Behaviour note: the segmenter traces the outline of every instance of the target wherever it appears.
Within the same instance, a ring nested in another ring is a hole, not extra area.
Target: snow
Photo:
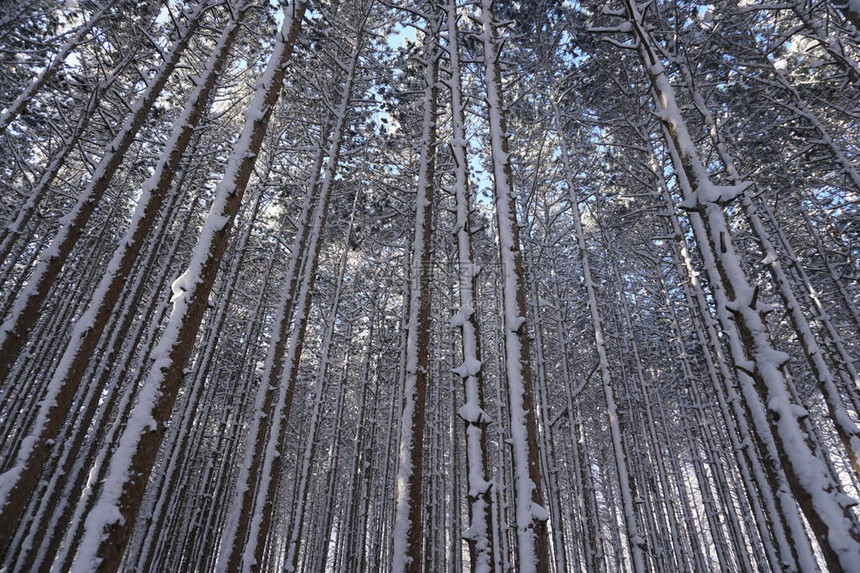
[[[825,463],[813,452],[808,443],[781,367],[787,359],[787,354],[774,350],[759,309],[754,308],[755,290],[748,280],[732,241],[732,236],[721,204],[722,191],[710,182],[709,175],[688,132],[672,87],[665,73],[651,75],[655,103],[660,112],[659,116],[666,126],[667,139],[683,192],[684,206],[698,206],[690,217],[697,240],[701,244],[707,272],[713,285],[721,324],[729,336],[731,350],[736,363],[753,367],[745,368],[766,395],[769,409],[774,413],[772,425],[756,405],[759,400],[751,378],[741,372],[739,379],[760,438],[767,442],[773,426],[775,440],[768,445],[772,459],[777,461],[783,453],[786,459],[785,470],[793,473],[803,493],[812,499],[812,514],[807,513],[807,519],[820,519],[829,532],[828,539],[841,565],[848,571],[860,563],[860,545],[857,528],[847,516],[837,496],[838,488],[831,477]],[[793,504],[789,498],[783,504],[790,509],[785,512],[797,540],[805,537]],[[808,550],[796,548],[801,564],[813,570],[815,558]],[[652,69],[654,62],[647,62],[644,52],[640,52],[646,68]],[[744,329],[746,345],[741,341],[738,329]],[[728,196],[736,196],[743,191],[735,187]],[[633,18],[642,18],[634,7]],[[787,494],[779,492],[778,497],[782,499]],[[653,41],[646,37],[643,42]]]
[[[617,407],[614,395],[613,385],[603,328],[603,320],[597,298],[597,285],[592,275],[592,268],[580,208],[580,203],[576,191],[577,187],[570,164],[568,144],[564,134],[559,134],[559,143],[562,161],[565,168],[568,198],[576,235],[588,306],[598,357],[598,361],[611,438],[614,466],[617,474],[622,503],[622,516],[629,543],[633,569],[638,573],[645,571],[643,552],[644,542],[639,532],[632,489],[627,466],[627,459],[618,418]],[[553,101],[553,118],[556,126],[561,125],[561,118],[558,104]]]
[[[681,347],[689,333],[683,332],[683,326],[667,340],[679,345],[666,350],[667,365],[654,364],[655,369],[665,367],[667,379],[679,373],[669,372],[677,363],[668,360],[684,359],[693,365],[686,365],[683,381],[693,384],[700,381],[696,378],[708,368],[714,392],[724,392],[719,413],[714,405],[711,413],[711,404],[679,404],[680,414],[669,410],[666,429],[669,432],[676,419],[687,425],[688,420],[682,418],[688,414],[692,459],[685,457],[684,464],[700,463],[702,476],[693,476],[691,466],[679,468],[673,479],[667,480],[650,466],[650,462],[659,463],[659,454],[670,454],[670,446],[653,446],[651,436],[635,436],[635,423],[629,435],[619,426],[619,418],[626,423],[624,401],[629,396],[625,381],[614,375],[613,370],[624,371],[624,366],[607,364],[607,340],[611,351],[616,345],[626,342],[607,331],[605,341],[597,290],[600,286],[590,275],[589,246],[595,251],[595,244],[588,245],[581,214],[591,201],[578,198],[576,186],[583,183],[570,183],[570,204],[563,202],[554,209],[566,226],[576,220],[577,246],[568,233],[570,229],[564,228],[567,253],[581,256],[582,279],[579,264],[564,258],[565,269],[559,273],[566,282],[562,288],[572,290],[559,296],[560,306],[552,308],[562,310],[575,310],[574,317],[559,319],[558,323],[547,325],[551,332],[565,333],[566,320],[576,320],[577,337],[560,341],[550,340],[546,359],[536,352],[542,391],[544,380],[554,385],[563,361],[568,368],[569,362],[586,368],[592,367],[594,360],[586,355],[590,352],[596,352],[599,362],[577,393],[585,384],[599,384],[589,391],[605,391],[606,411],[600,402],[604,396],[588,394],[589,408],[595,407],[603,413],[603,418],[582,418],[583,414],[594,414],[587,411],[575,411],[569,396],[566,411],[560,394],[566,389],[562,386],[550,387],[550,400],[537,402],[545,411],[530,403],[528,357],[529,326],[535,326],[531,332],[542,337],[541,323],[531,324],[532,316],[538,317],[538,302],[527,318],[518,299],[523,298],[520,252],[517,244],[516,190],[510,185],[510,173],[505,170],[511,163],[505,145],[503,104],[497,73],[490,65],[499,58],[498,41],[490,19],[490,2],[483,3],[483,36],[470,36],[469,41],[483,40],[487,64],[486,79],[465,78],[474,84],[470,86],[469,97],[474,95],[473,90],[487,86],[488,92],[486,101],[490,112],[469,117],[477,123],[479,132],[484,128],[483,119],[490,122],[491,149],[474,154],[486,160],[486,168],[491,168],[496,192],[498,234],[480,237],[481,256],[486,256],[487,241],[497,239],[501,262],[500,280],[494,284],[481,281],[479,293],[473,270],[477,268],[470,260],[473,256],[468,224],[470,223],[469,169],[475,160],[468,156],[467,143],[475,137],[465,137],[462,118],[462,104],[455,94],[454,82],[460,78],[454,72],[456,59],[453,52],[449,57],[450,74],[443,73],[442,85],[452,90],[450,102],[443,99],[443,104],[451,103],[451,107],[440,106],[440,121],[452,121],[452,135],[447,143],[451,146],[451,155],[455,158],[436,174],[447,184],[440,204],[448,208],[454,199],[446,193],[456,194],[457,216],[444,212],[440,227],[454,220],[460,275],[455,290],[445,291],[438,298],[439,300],[449,301],[451,295],[456,295],[458,302],[439,311],[433,326],[442,326],[446,320],[451,328],[458,330],[453,334],[459,346],[453,349],[449,332],[438,333],[441,339],[433,339],[434,368],[426,369],[419,362],[425,353],[415,335],[415,329],[421,332],[421,325],[414,325],[414,300],[400,326],[409,323],[410,336],[403,335],[403,343],[398,343],[397,336],[403,329],[394,325],[399,317],[397,303],[400,301],[396,293],[393,295],[394,300],[372,301],[373,310],[359,317],[338,315],[337,326],[361,324],[362,330],[367,323],[371,329],[381,325],[383,337],[370,329],[371,334],[348,332],[338,344],[350,350],[367,342],[368,354],[380,352],[368,360],[367,371],[372,372],[372,376],[387,375],[379,378],[380,386],[368,391],[370,422],[364,421],[364,394],[363,393],[360,414],[356,414],[357,408],[351,406],[342,421],[343,428],[359,427],[354,445],[345,446],[355,455],[354,470],[348,485],[338,481],[335,487],[355,498],[348,504],[342,504],[337,515],[323,512],[318,515],[333,522],[329,539],[325,539],[327,522],[321,520],[316,526],[322,541],[338,541],[334,551],[348,551],[364,542],[377,544],[379,532],[384,535],[394,534],[395,570],[407,568],[410,557],[401,557],[400,549],[407,551],[411,541],[409,532],[427,525],[416,520],[410,506],[404,511],[400,500],[406,498],[407,505],[411,483],[420,474],[417,468],[409,467],[420,444],[420,434],[407,429],[413,426],[418,411],[418,404],[410,397],[416,390],[416,379],[423,374],[442,375],[445,387],[439,395],[451,400],[435,412],[442,412],[442,428],[433,425],[437,421],[431,420],[429,425],[441,445],[434,442],[426,458],[466,461],[462,474],[440,477],[454,480],[449,491],[447,481],[439,482],[441,489],[430,483],[433,495],[442,495],[443,507],[469,508],[468,523],[457,523],[457,516],[440,514],[439,520],[450,519],[455,529],[438,530],[442,543],[438,556],[431,559],[453,558],[453,562],[463,561],[465,548],[451,538],[450,532],[465,528],[463,538],[468,540],[474,569],[480,571],[510,569],[525,572],[537,570],[535,532],[571,525],[569,532],[575,537],[587,532],[588,520],[582,517],[588,514],[561,514],[565,519],[563,523],[554,523],[558,508],[553,495],[541,500],[539,491],[542,484],[533,471],[527,471],[529,461],[534,461],[532,446],[534,436],[530,433],[532,420],[540,413],[542,421],[548,422],[546,426],[539,426],[547,443],[552,444],[553,437],[561,442],[563,453],[575,457],[581,453],[591,453],[593,448],[588,440],[597,437],[601,444],[599,461],[584,460],[582,466],[566,457],[559,457],[561,469],[554,467],[555,461],[551,454],[543,458],[540,469],[546,470],[547,483],[551,489],[557,471],[562,478],[562,501],[574,500],[575,496],[588,491],[587,476],[594,469],[604,473],[595,477],[598,502],[605,510],[600,535],[607,533],[607,519],[611,521],[609,533],[612,535],[605,563],[617,564],[616,568],[642,569],[642,553],[644,552],[648,568],[660,568],[659,563],[669,563],[672,554],[662,554],[659,542],[669,538],[670,533],[662,531],[663,520],[688,519],[684,527],[692,532],[703,526],[704,511],[716,525],[709,525],[711,537],[706,530],[700,556],[707,561],[720,551],[726,551],[726,557],[745,550],[769,550],[776,556],[779,552],[798,560],[798,569],[816,569],[816,557],[812,550],[807,548],[805,542],[809,526],[797,506],[798,495],[788,490],[786,477],[777,466],[788,461],[797,474],[789,473],[811,494],[800,499],[825,518],[832,533],[832,542],[844,556],[843,567],[831,567],[845,570],[856,558],[856,534],[853,541],[839,532],[846,530],[840,525],[845,521],[845,507],[856,505],[856,500],[836,490],[838,481],[827,475],[827,465],[819,463],[830,453],[810,448],[810,429],[824,429],[826,445],[834,441],[829,416],[838,428],[846,429],[857,450],[858,432],[855,421],[856,404],[849,410],[828,398],[826,404],[814,392],[816,382],[824,391],[829,384],[835,386],[837,399],[845,390],[834,385],[858,380],[843,372],[830,346],[839,344],[835,336],[821,349],[814,339],[824,331],[824,315],[815,315],[811,325],[803,321],[803,312],[815,306],[810,300],[795,301],[770,306],[763,298],[775,298],[773,294],[789,300],[790,290],[786,292],[774,277],[778,275],[781,263],[788,265],[793,256],[762,247],[760,253],[747,249],[747,240],[757,240],[754,230],[752,239],[749,239],[748,233],[756,227],[748,207],[747,199],[757,197],[749,191],[750,182],[735,177],[727,166],[726,172],[718,167],[721,152],[716,141],[702,143],[702,137],[708,137],[704,130],[692,137],[684,130],[690,115],[697,113],[692,100],[697,107],[699,100],[692,82],[680,88],[684,90],[684,106],[682,109],[673,98],[672,89],[682,82],[679,61],[666,68],[659,62],[648,61],[647,52],[642,70],[652,75],[658,96],[654,99],[659,110],[658,116],[666,125],[667,139],[675,138],[667,143],[673,147],[673,158],[679,181],[678,187],[666,192],[669,201],[653,212],[674,217],[679,206],[689,212],[680,214],[692,221],[686,235],[676,231],[679,240],[697,244],[705,253],[695,254],[707,279],[705,294],[697,309],[689,297],[678,323],[679,325],[695,325],[699,337],[689,354]],[[248,346],[247,381],[240,387],[250,395],[244,397],[249,405],[233,415],[235,426],[229,451],[239,467],[231,467],[225,462],[229,476],[217,483],[224,489],[213,495],[212,500],[229,500],[235,491],[233,507],[218,509],[218,517],[213,517],[211,524],[219,523],[219,519],[227,520],[227,527],[217,531],[219,537],[210,543],[221,543],[218,551],[237,550],[244,555],[240,567],[252,568],[258,541],[267,541],[267,533],[259,520],[268,503],[273,503],[267,496],[270,484],[278,482],[278,460],[286,458],[291,449],[280,449],[286,444],[279,435],[288,435],[289,443],[296,445],[290,425],[296,422],[281,415],[292,393],[284,383],[287,373],[269,378],[273,364],[282,362],[284,346],[277,344],[289,338],[286,362],[297,365],[301,350],[297,350],[294,335],[289,328],[294,318],[289,313],[277,309],[292,305],[292,298],[298,295],[300,309],[313,291],[308,289],[304,274],[301,278],[301,291],[285,289],[279,305],[274,300],[278,293],[269,296],[274,283],[265,283],[259,315],[245,314],[243,305],[235,320],[260,321],[253,324],[260,332],[252,332],[257,337],[256,345],[250,333],[235,342]],[[93,443],[110,444],[103,453],[106,472],[93,470],[90,484],[93,509],[85,497],[79,504],[84,514],[80,523],[85,525],[84,545],[74,564],[77,571],[97,566],[99,547],[104,547],[106,532],[125,519],[131,519],[122,503],[124,486],[137,477],[131,471],[135,468],[135,451],[151,431],[164,423],[163,416],[153,415],[153,406],[160,403],[168,393],[163,392],[167,368],[177,372],[180,361],[175,358],[175,348],[169,343],[194,339],[182,329],[184,318],[200,300],[206,298],[210,283],[205,279],[207,272],[216,273],[207,265],[210,263],[205,247],[217,240],[218,234],[229,228],[233,216],[225,215],[233,198],[236,197],[235,187],[230,189],[227,175],[225,178],[227,187],[217,189],[217,196],[201,233],[201,243],[196,247],[189,267],[177,276],[173,275],[164,284],[170,283],[170,293],[156,295],[158,302],[174,308],[159,346],[152,355],[153,364],[134,365],[134,370],[143,376],[142,394],[136,394],[139,385],[135,383],[130,392],[138,404],[126,411],[107,399],[107,392],[101,402],[126,413],[131,411],[131,424],[126,428],[124,416],[117,432],[118,440],[91,440]],[[311,427],[314,429],[299,436],[298,446],[305,448],[304,455],[298,459],[296,477],[301,473],[301,481],[286,476],[293,471],[292,466],[282,472],[281,478],[292,482],[284,485],[299,500],[309,491],[320,492],[322,480],[330,478],[322,470],[312,475],[319,482],[307,483],[317,422],[323,417],[322,405],[328,344],[331,341],[331,331],[318,336],[327,326],[334,329],[335,320],[312,330],[313,340],[310,347],[314,351],[324,347],[317,372],[318,386],[304,402],[313,406]],[[288,497],[280,495],[276,523],[282,530],[272,532],[274,561],[282,561],[286,553],[288,564],[275,563],[286,570],[292,570],[297,541],[302,540],[302,532],[298,528],[302,511],[310,511],[311,506],[285,507]],[[767,320],[779,321],[779,329],[775,331],[781,338],[790,336],[788,322],[792,321],[798,340],[790,340],[789,345],[794,355],[802,357],[801,349],[810,354],[809,367],[801,365],[799,371],[804,401],[801,402],[792,387],[785,370],[789,356],[776,348],[768,337],[766,312],[773,308],[787,313],[776,312]],[[16,446],[19,462],[7,473],[0,475],[0,503],[9,497],[12,487],[19,480],[24,464],[39,443],[33,433]],[[699,291],[703,288],[697,282],[697,272],[690,272],[687,276],[678,262],[673,268],[664,258],[655,262],[655,270],[667,270],[669,299],[682,288],[692,285]],[[400,465],[397,470],[397,526],[391,529],[392,483],[384,483],[383,477],[393,477],[387,460],[385,469],[365,478],[364,469],[381,470],[373,465],[387,455],[389,458],[398,458]],[[352,521],[347,520],[356,512],[377,512],[363,517],[367,524],[379,525],[380,531],[362,532],[352,546],[340,536],[344,532],[353,535]],[[110,294],[101,287],[109,283],[102,280],[89,308],[72,329],[74,340],[92,321],[92,309]],[[383,434],[395,430],[401,404],[399,392],[403,392],[402,438],[395,451],[390,451],[390,441],[377,440]],[[402,388],[394,388],[391,379],[397,366],[389,357],[398,351],[404,352],[404,379]],[[493,343],[482,356],[477,330],[480,321],[487,317],[501,321],[501,324],[479,325],[490,333],[486,336]],[[302,274],[301,257],[306,256],[303,247],[297,244],[291,259],[293,262],[285,285]],[[655,176],[667,176],[671,166],[664,166],[663,144],[655,137]],[[483,298],[497,286],[504,300],[501,315],[495,312]],[[245,116],[246,124],[266,120],[270,105],[250,108]],[[236,172],[238,163],[257,158],[257,153],[249,148],[242,154],[231,157],[228,174]],[[418,220],[428,217],[427,211],[433,203],[418,193],[415,213]],[[346,372],[350,382],[357,381],[358,386],[349,386],[351,399],[363,382],[370,386],[370,381],[364,381],[357,367]],[[417,232],[412,256],[420,262],[427,255],[426,244]],[[49,412],[55,406],[56,389],[50,382],[44,403],[39,410]],[[448,5],[452,19],[447,24],[448,35],[457,32],[457,1],[452,0]],[[706,326],[712,328],[710,313],[719,318],[722,332],[709,338],[703,336]],[[153,197],[145,185],[133,222],[144,216],[141,205],[149,204]],[[492,403],[493,408],[483,403],[484,377],[492,390],[500,389]],[[748,508],[755,516],[741,515],[738,528],[732,531],[728,513],[739,509],[742,514]],[[382,408],[390,410],[394,422],[383,427],[374,419]],[[265,353],[265,346],[270,345],[263,370],[265,374],[257,385],[261,357],[253,353],[253,348]],[[694,547],[675,543],[674,539],[665,547],[684,553],[678,563],[686,563],[686,550]],[[393,260],[397,264],[400,244],[387,245],[386,262]],[[563,344],[582,344],[573,360],[560,360],[567,357]],[[694,117],[694,125],[709,127],[716,120],[705,111],[701,118]],[[560,160],[552,134],[548,136],[549,158],[554,163]],[[67,357],[57,360],[63,341],[49,366],[52,367],[57,363],[59,373],[67,368]],[[253,524],[250,531],[237,536],[236,522],[246,519]],[[583,556],[582,540],[568,548],[574,561]],[[699,505],[706,493],[718,493],[716,505],[709,507],[706,499],[704,510]],[[778,563],[778,560],[753,555],[751,566]],[[677,500],[673,498],[671,488],[693,487],[688,500],[679,491]],[[693,502],[688,510],[693,514],[674,516],[671,511],[681,511],[680,501]],[[678,248],[673,239],[664,236],[659,242],[659,249]],[[296,227],[310,228],[310,215],[299,221],[295,213],[290,213],[290,220],[297,219]],[[820,287],[827,305],[837,296],[826,285]],[[492,432],[490,452],[499,464],[487,464],[487,435]],[[834,453],[836,472],[843,472],[843,451]],[[45,256],[56,257],[63,253],[54,243],[43,252]],[[330,308],[327,303],[331,299],[327,282],[323,293],[326,303],[319,308],[325,314]],[[107,277],[119,272],[116,257],[107,265]],[[576,298],[583,308],[571,309],[564,308],[568,297]],[[366,451],[375,457],[366,460],[361,440],[369,433],[371,437]],[[338,246],[343,238],[342,232],[328,235],[332,242],[328,246]],[[805,278],[788,276],[788,287],[803,285]],[[303,164],[287,159],[290,173],[298,173]],[[629,21],[611,30],[634,32],[634,26]],[[719,464],[735,462],[732,456],[738,454],[738,465],[727,468],[725,475]],[[708,151],[707,164],[695,161],[702,148]],[[497,558],[483,563],[481,559],[493,556],[488,550],[494,543],[497,548]],[[592,340],[584,340],[579,330],[594,328]],[[305,193],[307,214],[313,209],[312,193]],[[227,387],[233,398],[238,394],[235,405],[245,393],[234,389],[239,387]],[[386,538],[378,554],[384,555],[383,560],[390,556]],[[646,489],[669,483],[670,493]],[[737,229],[744,233],[744,250],[733,240],[739,237]],[[62,219],[67,227],[75,221],[75,216],[67,213]],[[243,501],[251,495],[251,510],[242,512]],[[556,194],[565,183],[551,179],[555,187],[549,191]],[[536,288],[543,288],[541,281],[543,269],[537,268]],[[501,567],[501,560],[518,559],[511,567]],[[770,520],[788,510],[784,519],[789,523],[784,528],[781,519]],[[195,237],[184,237],[182,244],[192,247]],[[830,144],[824,136],[816,144],[826,151],[825,146]],[[677,189],[684,195],[680,201],[669,196]],[[773,285],[764,284],[767,280],[764,271],[772,272]],[[759,436],[748,432],[743,424],[752,424]],[[440,42],[440,50],[455,43],[450,39]],[[161,332],[165,324],[150,328],[154,335]],[[450,392],[448,387],[462,384],[461,392]],[[353,510],[352,506],[367,502],[369,508]],[[360,251],[349,253],[363,265]],[[649,340],[659,341],[665,333],[658,332]],[[726,204],[733,202],[730,211],[731,219],[727,220]],[[621,397],[616,405],[613,388],[617,388]],[[761,548],[757,546],[757,534],[765,538]],[[218,569],[231,569],[219,558]],[[100,422],[89,426],[101,429],[109,424]],[[330,276],[332,266],[327,265],[321,272]],[[177,142],[171,137],[165,148],[170,149]],[[452,378],[445,370],[450,367],[459,379]],[[655,295],[649,286],[641,296]],[[729,436],[733,440],[730,446],[720,441]],[[447,236],[437,237],[441,241],[438,246],[451,239]],[[474,23],[466,19],[460,25],[472,27]],[[482,519],[493,512],[495,516],[491,522]],[[449,431],[465,433],[458,438],[449,434]],[[651,500],[655,501],[654,514],[649,513]],[[440,135],[445,136],[448,124],[440,128]],[[326,88],[339,89],[334,82],[325,85]],[[208,200],[213,197],[208,191],[201,196]],[[285,323],[285,335],[276,331]],[[624,331],[624,316],[617,315]],[[643,451],[630,444],[645,444]],[[450,495],[467,496],[465,499],[452,499]],[[454,289],[452,284],[432,285]],[[555,549],[560,544],[553,538],[550,540]],[[719,543],[735,543],[735,546],[726,545],[722,550]],[[649,127],[646,116],[640,126]],[[298,319],[305,319],[304,311],[299,311]],[[600,368],[599,381],[592,376]],[[818,295],[812,290],[808,296],[814,299]],[[104,489],[100,491],[103,478],[107,476]],[[398,224],[402,213],[393,215]],[[184,374],[195,371],[191,368],[181,370]],[[568,382],[567,372],[564,372],[562,382]],[[769,489],[768,480],[774,484],[774,492]],[[657,455],[656,461],[648,456],[648,452]],[[258,281],[252,271],[248,279]],[[369,309],[356,306],[357,313]],[[252,474],[251,469],[259,472],[260,479]],[[701,540],[684,540],[685,543],[697,543]],[[327,129],[322,139],[329,142]],[[210,432],[208,423],[199,425]],[[130,245],[131,238],[124,239],[123,244]],[[254,453],[258,439],[262,446]],[[426,268],[427,265],[413,265],[413,268]],[[644,417],[643,428],[651,421]],[[581,474],[566,464],[583,470]],[[747,266],[755,269],[754,274],[746,270]],[[231,359],[229,368],[238,367]],[[564,570],[561,564],[550,568]],[[315,257],[316,246],[308,257]],[[720,362],[718,373],[713,362]],[[811,377],[808,369],[818,370]],[[280,543],[281,540],[289,539],[289,545]],[[114,456],[111,448],[119,445]],[[604,8],[604,13],[612,13],[612,9]],[[586,428],[574,428],[581,422]],[[372,486],[378,488],[375,492],[367,490]],[[318,189],[317,180],[310,188]],[[391,289],[384,283],[382,288],[386,291]],[[479,68],[469,67],[470,74]],[[825,273],[816,278],[828,279]],[[175,420],[183,416],[174,412]],[[564,165],[564,171],[571,171],[568,165]],[[735,365],[740,372],[730,371]],[[419,145],[413,141],[415,153]],[[311,239],[312,246],[320,239]],[[797,542],[796,550],[789,545]],[[822,426],[810,426],[810,421]],[[559,428],[559,434],[549,434]],[[371,444],[382,449],[370,449]],[[52,465],[64,467],[52,460]],[[496,535],[496,529],[502,532],[502,536]],[[325,502],[321,502],[323,511],[326,508]],[[43,422],[37,420],[36,429]],[[449,415],[456,412],[458,419]],[[422,501],[433,504],[433,499]],[[315,178],[321,167],[315,169]],[[434,480],[438,474],[427,477]],[[696,450],[702,448],[701,457]],[[93,459],[86,455],[87,463]],[[488,411],[494,414],[491,421]],[[692,481],[697,478],[699,487]],[[553,523],[543,523],[553,518]],[[557,131],[563,137],[562,128]],[[323,235],[323,247],[327,236]],[[690,558],[696,570],[694,558]],[[742,410],[747,405],[749,412]],[[510,397],[510,404],[504,403]],[[707,485],[712,484],[714,492]],[[408,260],[403,266],[409,267]],[[730,352],[728,357],[721,354]],[[557,173],[562,173],[560,165]],[[398,172],[398,176],[408,176]],[[130,309],[135,303],[130,301]],[[512,461],[511,468],[506,463]],[[504,434],[510,428],[510,434]]]
[[[432,213],[432,168],[435,151],[431,148],[435,139],[436,90],[437,62],[434,58],[436,47],[432,44],[426,44],[425,49],[423,112],[421,148],[419,163],[415,213],[415,232],[412,245],[412,291],[409,301],[407,330],[406,365],[403,383],[403,407],[401,416],[396,481],[396,497],[392,549],[392,573],[404,573],[408,568],[411,558],[409,554],[410,542],[420,535],[420,524],[414,524],[410,517],[416,500],[412,499],[416,469],[412,464],[413,450],[423,448],[423,428],[416,423],[416,415],[423,415],[419,382],[419,368],[424,368],[422,361],[426,364],[426,349],[418,350],[419,339],[429,326],[422,317],[421,308],[425,298],[429,293],[422,289],[430,269],[426,267],[425,254],[426,244],[430,240]],[[438,32],[438,22],[431,24]]]
[[[536,552],[535,516],[532,511],[533,498],[536,492],[536,485],[530,476],[529,465],[530,452],[527,422],[527,415],[534,424],[533,412],[526,411],[526,392],[531,392],[523,368],[528,356],[521,340],[526,334],[523,329],[525,309],[520,307],[518,295],[523,287],[520,272],[521,264],[519,248],[516,237],[517,229],[515,206],[511,184],[510,169],[502,117],[503,109],[498,74],[498,46],[492,12],[492,0],[482,0],[480,17],[484,55],[484,68],[492,162],[502,286],[504,336],[505,378],[508,388],[509,417],[512,447],[516,538],[517,542],[518,570],[522,573],[533,573],[537,570],[539,557]]]
[[[447,49],[451,79],[449,84],[452,114],[452,132],[449,144],[455,159],[454,173],[455,182],[452,188],[456,198],[456,230],[458,254],[458,285],[460,309],[450,321],[451,327],[460,329],[464,361],[461,367],[465,393],[465,402],[458,410],[458,414],[466,423],[466,458],[468,471],[467,478],[469,509],[469,524],[462,537],[471,542],[471,560],[474,572],[489,573],[492,569],[493,547],[490,540],[491,533],[487,525],[490,520],[490,493],[493,483],[486,479],[487,472],[485,456],[486,436],[483,427],[491,421],[481,402],[481,382],[478,378],[481,364],[475,307],[475,280],[481,268],[474,264],[469,223],[470,202],[469,191],[469,174],[470,166],[465,129],[464,106],[462,101],[457,6],[456,0],[449,0],[445,5],[447,20]]]
[[[103,277],[92,296],[89,307],[74,326],[71,339],[49,383],[35,421],[17,454],[15,467],[0,478],[0,506],[6,495],[16,484],[21,472],[28,463],[36,445],[43,438],[42,434],[50,416],[64,415],[55,411],[59,394],[71,381],[66,379],[73,362],[77,360],[85,337],[90,335],[97,316],[110,289],[117,288],[117,273],[140,225],[145,219],[145,212],[157,183],[159,175],[165,170],[165,165],[177,144],[179,128],[187,120],[193,105],[199,103],[200,93],[197,89],[177,121],[153,176],[145,183],[131,224],[114,255],[108,264]],[[98,179],[94,177],[75,209],[62,218],[64,229],[41,255],[42,264],[30,284],[38,284],[47,273],[47,263],[53,258],[59,256],[68,233],[68,226],[80,217],[80,210],[90,199]],[[130,117],[124,124],[123,130],[115,138],[111,145],[116,148],[121,146],[120,140],[128,137],[134,122]],[[107,158],[103,158],[96,173],[107,174]],[[137,113],[144,109],[143,102],[152,95],[144,95],[137,102]],[[161,74],[167,74],[171,64],[165,62]],[[54,435],[49,435],[43,439],[52,439]],[[23,305],[23,297],[18,304]]]
[[[155,403],[159,395],[158,388],[151,384],[141,389],[138,403],[131,415],[117,447],[110,459],[108,473],[96,503],[87,515],[84,525],[84,532],[74,561],[70,569],[71,573],[87,573],[97,569],[101,559],[98,555],[101,544],[106,538],[106,530],[110,525],[123,522],[123,518],[120,508],[120,501],[125,487],[128,482],[133,458],[140,440],[145,432],[154,429],[155,423],[151,415],[151,405]],[[141,408],[140,404],[147,405],[147,409]]]
[[[534,520],[543,522],[548,521],[550,517],[548,512],[542,505],[531,503],[530,508],[530,512]]]
[[[453,328],[462,328],[466,323],[470,317],[474,314],[474,310],[469,302],[468,304],[463,305],[457,313],[450,318],[449,325]]]
[[[0,330],[0,348],[5,348],[13,332],[23,339],[34,321],[34,313],[25,311],[33,308],[37,309],[52,281],[59,273],[65,258],[70,254],[89,219],[96,205],[104,194],[114,174],[120,168],[125,150],[130,146],[160,92],[175,68],[198,24],[205,7],[204,3],[196,6],[184,34],[176,40],[168,56],[161,64],[145,90],[132,105],[120,128],[106,148],[87,185],[78,195],[74,205],[59,221],[60,228],[49,245],[40,253],[37,266],[25,288],[21,289]]]
[[[458,416],[462,419],[472,424],[489,423],[491,420],[490,416],[480,407],[476,404],[472,403],[466,403],[457,410]]]
[[[477,375],[481,369],[482,363],[481,361],[472,356],[467,356],[463,363],[459,366],[451,370],[453,372],[464,378]]]
[[[144,434],[154,429],[156,424],[153,413],[163,393],[168,370],[174,366],[173,354],[188,329],[188,316],[192,304],[208,297],[206,292],[197,293],[205,269],[213,264],[213,249],[219,233],[235,214],[235,208],[228,207],[228,201],[237,191],[237,186],[244,159],[253,146],[254,135],[258,131],[270,92],[277,94],[280,80],[277,70],[291,51],[283,39],[288,38],[293,19],[286,17],[284,28],[267,67],[258,82],[254,98],[246,112],[243,130],[229,158],[224,176],[215,191],[215,198],[202,228],[187,268],[173,289],[172,308],[167,325],[151,355],[153,360],[148,373],[138,395],[138,400],[131,412],[117,448],[110,460],[107,474],[96,504],[87,517],[79,549],[72,566],[73,573],[95,570],[99,561],[98,554],[107,532],[122,516],[120,505],[123,492],[131,477],[133,462]],[[189,329],[196,333],[194,326]],[[175,397],[176,388],[171,395]]]
[[[753,184],[750,181],[744,182],[734,185],[714,185],[708,180],[699,182],[694,192],[687,197],[679,204],[682,209],[690,210],[695,209],[701,204],[713,203],[726,204],[732,201],[738,197]]]
[[[72,38],[62,46],[49,64],[41,70],[39,74],[11,104],[0,113],[0,133],[6,130],[10,124],[34,96],[48,81],[65,61],[73,61],[76,55],[72,53],[80,44],[84,42],[92,29],[104,16],[109,11],[110,3],[91,16],[90,20],[79,26]]]
[[[290,319],[291,299],[293,294],[289,288],[299,273],[304,237],[301,233],[297,233],[290,252],[290,257],[282,291],[278,303],[274,322],[275,328],[270,341],[261,376],[262,381],[257,390],[251,423],[248,429],[245,449],[239,471],[235,493],[223,532],[220,551],[215,566],[218,571],[226,570],[231,551],[233,551],[239,525],[239,519],[247,494],[252,494],[250,483],[252,467],[260,463],[256,456],[256,444],[266,430],[263,422],[269,418],[270,403],[279,387],[277,378],[272,374],[275,370],[275,362],[281,358],[278,353],[284,350],[280,342],[285,339],[287,325]],[[313,193],[306,193],[302,205],[299,224],[302,229],[308,227],[313,203]],[[315,185],[319,165],[315,163],[312,180],[308,186],[311,190]],[[319,163],[322,161],[323,146],[321,142],[317,151]],[[271,455],[278,455],[275,450]]]
[[[8,498],[9,494],[18,482],[19,477],[24,468],[24,465],[29,457],[36,442],[36,437],[31,435],[24,438],[21,442],[14,466],[0,475],[0,510],[8,503]]]

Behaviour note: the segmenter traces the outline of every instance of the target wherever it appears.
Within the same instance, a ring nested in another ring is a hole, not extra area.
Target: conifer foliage
[[[857,1],[758,3],[741,0],[520,0],[354,0],[70,0],[7,0],[0,13],[0,571],[242,571],[436,573],[860,571],[860,34]]]

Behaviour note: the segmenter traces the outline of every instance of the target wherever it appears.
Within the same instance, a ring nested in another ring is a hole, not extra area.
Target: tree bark
[[[228,162],[228,169],[216,190],[215,200],[205,223],[188,268],[173,284],[173,305],[168,325],[153,353],[154,361],[140,391],[140,397],[119,440],[118,449],[110,461],[110,466],[97,503],[89,513],[80,548],[72,566],[72,571],[111,571],[118,568],[162,438],[205,311],[221,258],[226,248],[232,221],[238,210],[266,132],[270,116],[280,94],[281,86],[306,6],[302,0],[297,0],[284,9],[284,20],[267,67],[257,85],[254,98],[246,112],[243,130]]]

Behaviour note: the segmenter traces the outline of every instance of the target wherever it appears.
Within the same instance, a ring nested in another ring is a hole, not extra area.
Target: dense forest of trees
[[[0,571],[522,572],[860,571],[860,3],[856,0],[470,0],[6,0],[0,3]]]

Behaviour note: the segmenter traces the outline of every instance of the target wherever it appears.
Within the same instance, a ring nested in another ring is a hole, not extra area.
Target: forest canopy
[[[0,4],[0,571],[239,571],[445,573],[860,571],[860,2],[856,0],[518,0],[186,0],[6,0]]]

